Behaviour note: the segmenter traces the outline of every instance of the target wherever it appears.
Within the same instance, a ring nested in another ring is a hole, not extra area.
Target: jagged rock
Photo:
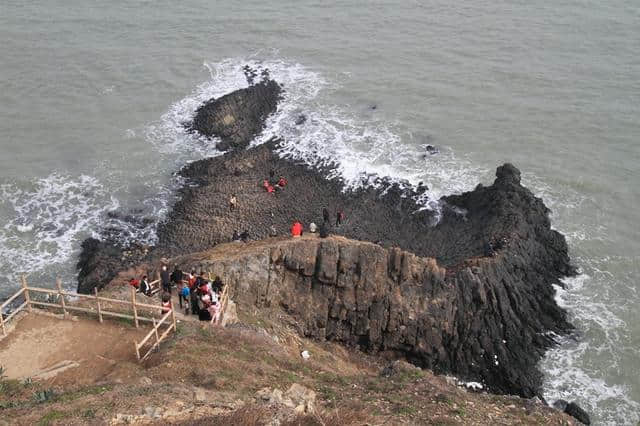
[[[579,406],[575,402],[571,402],[566,405],[564,411],[565,413],[575,418],[582,423],[586,425],[590,425],[590,417],[586,411]]]
[[[555,304],[553,284],[576,271],[570,264],[564,236],[551,229],[548,208],[520,183],[520,171],[509,163],[497,168],[495,183],[441,199],[441,219],[435,224],[435,215],[415,202],[420,194],[402,182],[366,176],[367,182],[375,181],[378,187],[346,193],[339,179],[327,180],[327,170],[313,169],[278,156],[279,141],[275,140],[261,146],[191,163],[180,172],[187,181],[166,220],[158,228],[158,244],[147,254],[151,260],[208,249],[229,240],[235,229],[246,229],[253,239],[266,239],[272,226],[283,236],[293,221],[322,223],[322,208],[346,213],[346,221],[332,230],[352,239],[378,242],[382,246],[329,238],[285,243],[208,265],[232,285],[232,297],[239,307],[281,308],[299,323],[303,335],[355,345],[369,352],[387,351],[436,372],[453,372],[463,380],[481,380],[490,390],[529,397],[540,394],[541,375],[536,366],[544,351],[554,343],[549,333],[563,334],[571,330],[565,311]],[[244,147],[262,127],[267,113],[275,108],[281,88],[267,80],[203,105],[193,122],[206,134],[219,136],[230,147]],[[83,246],[80,262],[79,291],[87,292],[106,283],[119,267],[123,251],[116,245],[89,240]],[[285,190],[269,196],[257,185],[273,171],[289,180]],[[231,194],[237,194],[239,207],[230,215],[227,202]],[[195,261],[181,269],[202,268],[202,262]],[[492,246],[491,256],[485,255],[487,245]]]
[[[305,404],[309,402],[313,403],[316,399],[316,395],[314,391],[307,388],[299,384],[295,383],[285,392],[285,397],[289,398],[293,403],[297,406],[301,404],[305,407]]]
[[[326,239],[304,237],[300,239],[276,240],[246,247],[243,252],[226,257],[226,247],[220,247],[219,254],[196,255],[196,263],[191,264],[188,256],[174,259],[188,268],[199,266],[227,279],[231,296],[237,304],[251,310],[280,307],[296,321],[305,336],[338,341],[373,353],[383,351],[397,354],[424,368],[453,373],[466,381],[482,382],[489,390],[530,397],[540,393],[541,376],[535,365],[546,348],[554,342],[543,336],[548,329],[562,333],[568,325],[562,321],[564,313],[553,302],[553,292],[546,288],[548,283],[534,281],[527,283],[522,278],[528,265],[522,254],[478,259],[446,269],[431,258],[420,257],[397,248],[386,249],[373,244],[334,237]],[[520,241],[513,247],[528,247]]]
[[[88,238],[82,243],[80,256],[76,267],[80,270],[78,276],[78,293],[91,294],[94,287],[102,288],[107,283],[115,276],[118,269],[122,267],[122,250],[116,244],[100,241],[94,238]]]
[[[218,99],[211,99],[198,109],[192,124],[192,129],[208,137],[219,137],[221,141],[217,145],[218,149],[223,150],[246,147],[256,135],[262,131],[264,122],[268,115],[276,111],[277,105],[282,89],[275,81],[267,79],[243,89],[238,90],[223,96]]]
[[[562,399],[558,399],[553,403],[553,407],[558,410],[564,412],[565,408],[567,407],[568,403],[566,400]]]
[[[202,404],[206,403],[207,399],[207,396],[205,390],[201,388],[196,388],[194,391],[194,400],[196,404]]]

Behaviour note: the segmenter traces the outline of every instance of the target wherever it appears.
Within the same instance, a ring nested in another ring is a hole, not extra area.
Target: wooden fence
[[[73,293],[62,290],[60,279],[56,281],[56,289],[50,289],[28,286],[24,275],[21,280],[22,288],[0,305],[0,326],[3,336],[7,335],[6,325],[21,311],[25,309],[30,312],[37,306],[61,309],[65,319],[71,311],[82,312],[97,315],[98,319],[102,324],[104,317],[114,317],[134,320],[135,327],[139,328],[139,322],[144,321],[153,323],[153,329],[139,344],[134,342],[136,346],[136,353],[138,360],[144,360],[153,349],[157,348],[162,340],[166,338],[171,330],[176,330],[176,320],[173,308],[167,312],[158,321],[153,317],[146,317],[138,314],[139,309],[158,311],[162,310],[162,306],[141,303],[136,300],[136,289],[131,286],[131,300],[124,300],[100,297],[96,287],[93,295]],[[94,305],[96,309],[66,304],[65,296],[78,298],[87,300],[90,305]],[[3,319],[2,310],[23,294],[25,301],[12,311],[7,317]],[[130,308],[131,314],[110,311],[103,308],[105,303],[125,305]],[[31,293],[41,293],[56,296],[59,303],[32,300]],[[139,351],[154,333],[156,337],[156,342],[142,359]],[[159,338],[158,329],[171,316],[171,323]],[[150,285],[156,284],[154,280]]]

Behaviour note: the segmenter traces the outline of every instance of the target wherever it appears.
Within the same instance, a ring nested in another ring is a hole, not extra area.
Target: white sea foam
[[[259,72],[268,68],[270,76],[285,87],[284,97],[277,110],[267,121],[265,131],[252,142],[252,147],[275,137],[285,139],[279,154],[285,157],[314,166],[329,166],[333,168],[330,177],[342,179],[347,189],[373,184],[375,176],[387,176],[413,184],[423,181],[430,189],[420,201],[425,207],[439,212],[440,206],[437,200],[443,195],[470,190],[480,181],[490,176],[489,171],[456,154],[443,143],[430,140],[427,135],[412,134],[399,123],[389,123],[377,118],[376,114],[362,115],[352,107],[326,102],[332,91],[340,89],[337,84],[326,79],[320,74],[295,62],[278,59],[260,60],[254,57],[228,59],[217,63],[206,62],[211,78],[200,85],[188,96],[172,105],[159,121],[147,127],[145,135],[161,152],[169,153],[177,159],[177,164],[219,154],[214,144],[186,131],[184,124],[192,120],[196,110],[202,103],[248,85],[243,72],[245,64]],[[591,265],[587,273],[566,282],[566,290],[557,288],[557,302],[570,311],[570,320],[581,330],[597,330],[603,337],[601,345],[595,347],[591,341],[576,342],[569,339],[561,339],[563,343],[549,352],[541,364],[546,373],[545,394],[551,400],[561,397],[577,401],[605,422],[617,418],[635,419],[639,408],[628,396],[627,389],[622,385],[605,382],[604,375],[588,370],[588,351],[608,357],[612,369],[618,361],[612,348],[625,340],[622,331],[626,326],[602,298],[586,296],[591,277],[613,279],[605,267],[598,269],[590,259],[577,258],[580,265]],[[594,240],[608,241],[607,230],[602,224],[589,225],[575,221],[559,220],[580,209],[597,207],[596,201],[563,183],[551,183],[531,173],[523,173],[523,184],[542,197],[552,212],[552,219],[572,245]],[[440,154],[423,157],[425,140],[438,146]],[[303,114],[307,119],[300,125],[295,122]],[[357,76],[345,76],[348,80]]]
[[[590,274],[583,273],[575,277],[564,280],[565,288],[555,286],[557,303],[568,310],[571,322],[578,328],[578,337],[560,337],[558,346],[548,351],[541,363],[545,376],[544,390],[545,396],[550,402],[560,398],[577,402],[589,412],[597,416],[598,424],[620,424],[619,418],[628,419],[629,424],[636,424],[640,419],[640,405],[629,397],[630,388],[622,383],[613,383],[605,378],[617,376],[621,364],[620,349],[629,338],[626,334],[627,324],[616,315],[602,298],[591,294],[589,286],[594,285],[594,279]],[[595,285],[602,284],[602,280],[596,280]]]
[[[387,177],[414,185],[423,182],[431,188],[419,201],[427,208],[436,210],[440,208],[437,200],[443,195],[472,189],[487,170],[472,165],[467,159],[459,158],[444,145],[438,155],[424,157],[425,147],[416,142],[417,137],[398,124],[391,124],[375,118],[364,118],[347,107],[325,103],[326,95],[339,87],[336,83],[327,81],[322,75],[296,62],[279,59],[261,60],[252,57],[228,59],[220,62],[207,62],[203,65],[208,69],[211,78],[197,87],[190,95],[173,104],[159,121],[148,126],[145,131],[147,139],[163,153],[178,154],[179,161],[192,160],[221,154],[212,142],[186,130],[184,125],[192,120],[198,107],[208,100],[248,86],[243,70],[246,65],[260,73],[264,70],[285,89],[276,113],[268,118],[264,131],[250,145],[259,145],[276,136],[284,140],[279,152],[283,157],[320,167],[332,167],[329,177],[344,180],[346,190],[373,184],[375,176]],[[306,121],[299,125],[294,124],[301,115],[305,115]]]
[[[7,210],[12,218],[0,229],[0,269],[2,278],[15,283],[18,275],[22,273],[39,276],[56,269],[55,266],[69,261],[77,249],[80,239],[87,235],[87,230],[97,230],[105,211],[119,207],[117,200],[113,199],[97,179],[84,175],[77,177],[72,177],[54,173],[49,176],[28,184],[11,183],[0,185],[0,201],[2,208]],[[2,289],[16,285],[9,284]]]

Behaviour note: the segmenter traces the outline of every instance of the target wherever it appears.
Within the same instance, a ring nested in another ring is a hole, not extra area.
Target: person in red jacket
[[[291,233],[293,237],[299,237],[302,235],[303,231],[303,227],[301,223],[297,221],[292,225],[291,229]]]
[[[136,278],[131,278],[128,283],[136,289],[140,288],[139,287],[140,281],[135,279]]]

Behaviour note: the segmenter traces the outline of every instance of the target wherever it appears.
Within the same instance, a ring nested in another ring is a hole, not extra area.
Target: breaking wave
[[[18,284],[20,274],[28,274],[30,280],[45,280],[49,287],[54,281],[56,276],[66,277],[65,282],[71,282],[74,275],[73,266],[70,261],[76,253],[80,241],[91,234],[89,230],[97,230],[106,212],[118,207],[118,203],[97,179],[84,175],[74,177],[55,173],[30,183],[7,183],[0,186],[0,207],[10,218],[0,230],[0,280],[4,281],[0,287],[4,291],[12,291]]]

